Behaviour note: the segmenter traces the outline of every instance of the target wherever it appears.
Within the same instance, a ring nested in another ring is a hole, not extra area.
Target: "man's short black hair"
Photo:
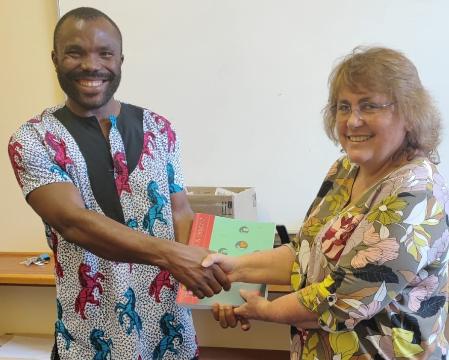
[[[72,18],[86,20],[94,20],[98,18],[103,18],[107,20],[117,31],[119,35],[120,47],[122,50],[122,37],[121,32],[117,25],[111,18],[101,11],[97,9],[89,7],[80,7],[72,10],[68,12],[61,17],[57,23],[55,27],[53,41],[53,48],[56,52],[56,44],[60,29],[63,24],[68,18]]]

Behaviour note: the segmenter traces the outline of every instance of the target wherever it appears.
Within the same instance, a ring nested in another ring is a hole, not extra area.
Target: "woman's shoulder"
[[[427,158],[425,157],[417,157],[407,162],[390,174],[389,178],[402,177],[407,177],[412,178],[416,181],[434,182],[435,178],[439,178],[443,179],[443,177],[439,171],[438,167]]]
[[[425,157],[418,157],[407,162],[387,176],[384,180],[382,188],[390,188],[394,193],[399,192],[420,192],[427,193],[431,196],[433,195],[435,188],[448,189],[443,175],[439,172],[438,167]],[[449,191],[447,195],[449,197]]]
[[[353,173],[357,166],[356,164],[351,163],[347,155],[343,155],[334,162],[328,171],[326,177],[327,179],[332,178],[346,178],[350,175],[349,174]]]

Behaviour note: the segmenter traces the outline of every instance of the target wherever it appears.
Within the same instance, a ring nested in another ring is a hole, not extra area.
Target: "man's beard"
[[[68,73],[62,73],[57,67],[56,69],[57,75],[60,86],[67,96],[70,99],[86,110],[94,110],[100,108],[109,102],[109,101],[117,90],[121,80],[121,69],[119,68],[116,74],[109,72],[101,72],[97,71],[93,72],[85,71],[72,71]],[[75,81],[81,79],[86,79],[86,78],[90,79],[107,80],[107,86],[101,97],[98,99],[89,99],[89,97],[81,95],[75,84]]]

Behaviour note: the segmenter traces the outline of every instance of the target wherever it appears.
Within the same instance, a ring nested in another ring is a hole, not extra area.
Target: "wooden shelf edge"
[[[268,285],[268,292],[274,293],[272,292],[285,293],[291,293],[292,291],[290,285]]]
[[[22,274],[0,274],[0,285],[34,285],[51,286],[55,286],[55,279],[54,275],[28,274],[25,276]]]

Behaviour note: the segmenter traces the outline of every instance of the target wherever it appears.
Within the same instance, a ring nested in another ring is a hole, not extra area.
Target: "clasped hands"
[[[241,330],[245,331],[249,330],[251,326],[249,319],[262,320],[266,319],[264,315],[267,311],[271,303],[263,297],[259,296],[259,293],[255,291],[249,291],[241,289],[240,292],[241,297],[245,300],[245,303],[237,307],[226,304],[221,304],[215,303],[212,308],[212,313],[215,320],[219,322],[222,328],[235,328],[240,321]],[[230,282],[239,281],[239,274],[236,268],[236,258],[217,253],[211,253],[202,262],[202,266],[206,268],[217,265],[226,273]]]
[[[212,253],[208,250],[203,248],[186,246],[178,243],[174,243],[176,247],[171,253],[170,261],[167,261],[167,270],[180,282],[186,286],[193,294],[199,298],[210,297],[218,293],[223,290],[229,290],[232,282],[241,281],[244,277],[240,270],[241,267],[237,265],[237,258],[217,253]],[[246,302],[237,308],[226,304],[214,304],[212,310],[214,318],[218,321],[223,328],[234,327],[240,322],[242,330],[248,330],[250,327],[249,319],[265,320],[268,313],[271,302],[260,296],[255,292],[241,290],[241,296]]]

